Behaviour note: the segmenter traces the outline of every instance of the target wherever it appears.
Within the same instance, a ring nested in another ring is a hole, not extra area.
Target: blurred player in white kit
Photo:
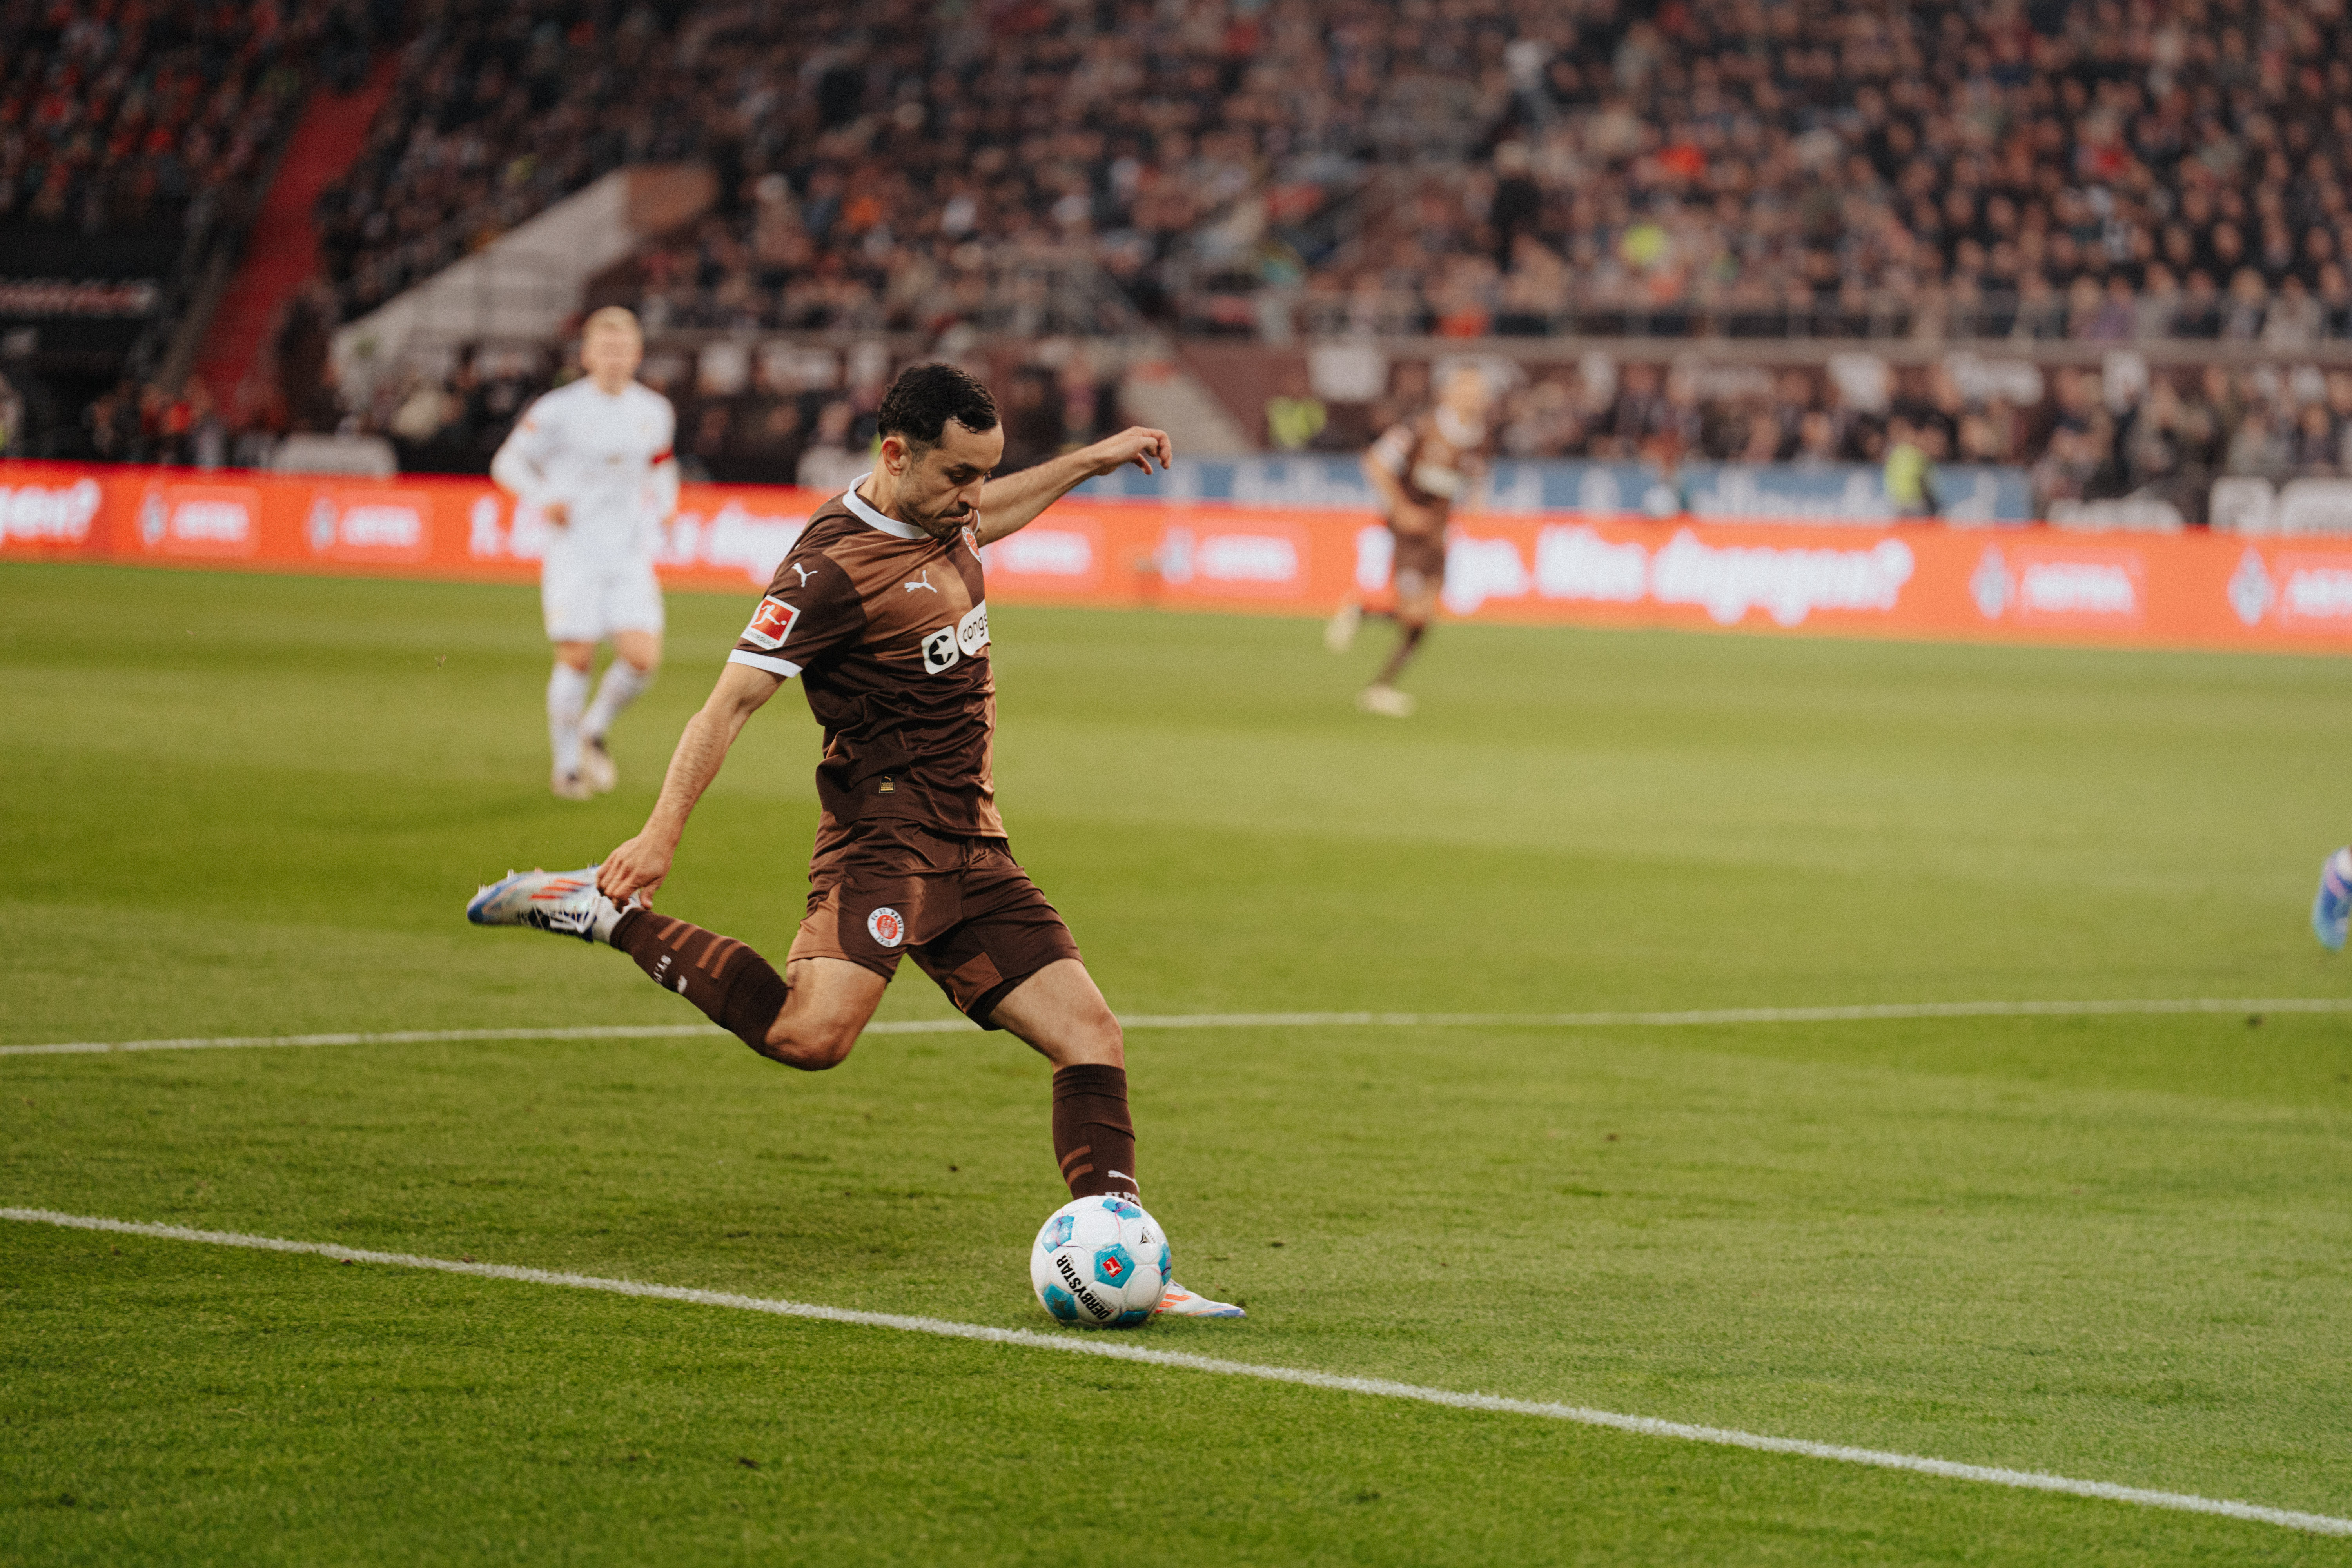
[[[583,377],[536,400],[499,450],[490,468],[496,483],[538,510],[548,525],[542,565],[542,605],[546,632],[556,651],[546,698],[553,765],[551,788],[560,797],[577,800],[614,788],[618,774],[604,738],[620,712],[649,686],[661,658],[664,609],[653,559],[659,528],[677,509],[679,474],[673,452],[675,413],[668,400],[633,379],[644,355],[637,319],[625,309],[608,307],[591,313],[583,328]],[[609,637],[616,653],[591,701],[591,673],[596,645]]]

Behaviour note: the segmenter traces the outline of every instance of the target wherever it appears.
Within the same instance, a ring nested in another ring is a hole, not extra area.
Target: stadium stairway
[[[320,192],[345,171],[361,153],[373,120],[393,91],[400,64],[398,52],[387,52],[352,94],[314,91],[288,145],[246,245],[244,256],[219,301],[197,357],[196,371],[224,405],[234,406],[238,391],[250,374],[286,302],[318,273],[320,262],[311,212]]]

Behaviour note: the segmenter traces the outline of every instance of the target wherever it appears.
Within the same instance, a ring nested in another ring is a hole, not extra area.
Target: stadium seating
[[[1076,339],[1153,328],[1269,347],[1350,337],[1562,342],[1508,396],[1504,444],[1517,458],[1872,461],[1899,413],[1956,460],[2029,465],[2043,508],[2136,497],[2200,521],[2214,480],[2344,473],[2352,392],[2352,297],[2341,255],[2351,237],[2352,74],[2334,11],[2227,0],[1972,0],[1963,4],[1622,5],[1619,0],[1058,5],[1019,0],[954,9],[551,0],[505,10],[428,0],[364,154],[319,204],[322,251],[341,313],[362,313],[619,164],[698,160],[719,172],[718,205],[604,275],[592,300],[635,304],[656,334],[981,334]],[[1962,374],[1906,372],[1890,404],[1847,396],[1816,349],[1759,380],[1687,360],[1677,342],[2009,343],[2045,390],[2025,401]],[[856,395],[759,373],[716,390],[685,371],[671,378],[714,473],[789,478],[831,404]],[[1419,385],[1410,353],[1377,396],[1330,397],[1269,373],[1275,407],[1239,410],[1268,446],[1335,451],[1362,440]],[[467,463],[495,436],[433,416],[481,402],[463,374],[434,372],[352,415]],[[1619,342],[1623,373],[1588,374],[1568,340]],[[2157,349],[2201,342],[2227,361],[2220,370]],[[2095,356],[2138,352],[2155,365],[2118,374]],[[1053,405],[1084,405],[1098,390],[1086,375]],[[1030,374],[1058,386],[1068,353]],[[499,405],[532,375],[500,377]]]
[[[984,270],[1002,247],[1081,247],[1124,281],[1136,306],[1205,332],[1444,332],[2011,337],[2120,343],[2177,335],[2294,349],[2352,333],[2342,248],[2352,224],[2340,163],[2352,126],[2352,75],[2326,16],[2238,4],[1851,5],[1629,6],[1307,6],[1294,0],[1259,9],[1192,6],[1172,28],[1153,7],[982,7],[942,28],[904,5],[856,20],[706,7],[661,36],[454,16],[420,47],[409,89],[334,216],[346,229],[345,289],[362,305],[543,200],[625,159],[705,154],[729,173],[719,218],[643,258],[647,302],[678,326],[929,328],[1002,304]],[[589,112],[628,59],[630,116]]]
[[[364,7],[344,0],[307,0],[259,5],[206,5],[185,0],[129,0],[100,6],[10,0],[0,10],[0,35],[9,41],[0,75],[0,223],[69,228],[89,233],[180,221],[194,205],[247,181],[262,167],[314,69],[337,81],[357,79],[373,25]]]
[[[211,419],[211,397],[202,387],[113,385],[120,375],[150,376],[211,261],[232,252],[258,200],[295,112],[314,82],[347,88],[365,70],[372,41],[397,19],[392,0],[272,0],[261,5],[202,4],[197,0],[104,0],[99,4],[0,0],[0,327],[6,337],[5,393],[23,411],[0,435],[0,450],[131,458],[194,458],[189,434]]]

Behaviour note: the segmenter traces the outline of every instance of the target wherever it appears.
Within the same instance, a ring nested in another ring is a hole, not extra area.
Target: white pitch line
[[[1119,1020],[1129,1029],[1337,1027],[1663,1027],[1723,1025],[2009,1017],[2282,1013],[2326,1014],[2352,1012],[2352,998],[2195,998],[1968,1002],[1735,1008],[1656,1012],[1624,1011],[1535,1014],[1286,1013],[1127,1016]],[[472,1041],[671,1038],[725,1034],[713,1025],[532,1028],[529,1027],[325,1033],[274,1037],[185,1037],[113,1042],[0,1045],[0,1056],[105,1053],[191,1049],[468,1042]],[[863,1032],[875,1035],[971,1032],[977,1026],[959,1018],[870,1023]]]
[[[1714,1427],[1587,1408],[1157,1350],[1106,1337],[1052,1334],[570,1273],[367,1250],[341,1246],[5,1206],[0,1217],[10,1221],[444,1272],[457,1275],[568,1288],[1084,1355],[1464,1409],[1541,1417],[1650,1436],[1879,1468],[1934,1477],[2260,1522],[2324,1535],[2352,1536],[2352,1520],[2226,1500]]]
[[[1653,1012],[1570,1012],[1538,1014],[1276,1013],[1121,1016],[1122,1026],[1157,1028],[1328,1026],[1501,1027],[1680,1026],[1718,1025],[2025,1016],[2352,1012],[2352,998],[2227,999],[2227,998],[1964,1002],[1734,1008]]]
[[[323,1033],[277,1037],[181,1037],[121,1042],[71,1042],[49,1044],[0,1045],[0,1055],[91,1054],[168,1050],[468,1042],[507,1040],[575,1040],[663,1038],[700,1037],[732,1037],[713,1024],[664,1026],[536,1028],[527,1027]],[[963,1019],[869,1023],[865,1034],[899,1034],[975,1031],[977,1026]]]

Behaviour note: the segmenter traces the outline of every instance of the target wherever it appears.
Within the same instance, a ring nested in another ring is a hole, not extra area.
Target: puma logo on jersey
[[[808,567],[798,563],[790,563],[791,569],[799,574],[800,586],[806,587],[812,574]]]
[[[918,579],[905,582],[901,586],[907,591],[911,592],[920,588],[936,594],[939,590],[928,582],[928,568]]]

